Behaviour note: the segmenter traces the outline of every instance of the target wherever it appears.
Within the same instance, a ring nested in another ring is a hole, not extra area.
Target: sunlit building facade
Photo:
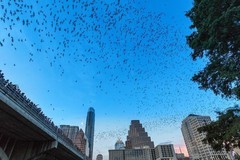
[[[93,158],[93,150],[94,136],[95,120],[95,112],[94,108],[90,107],[87,114],[86,124],[85,133],[87,138],[89,142],[89,160],[92,160]]]
[[[191,160],[227,160],[228,158],[228,156],[226,152],[225,151],[221,152],[216,152],[212,149],[210,145],[205,144],[201,141],[205,138],[205,134],[203,133],[199,133],[197,129],[200,127],[201,127],[210,123],[211,121],[210,117],[208,116],[203,116],[191,114],[189,116],[182,121],[182,125],[181,128],[185,143]]]

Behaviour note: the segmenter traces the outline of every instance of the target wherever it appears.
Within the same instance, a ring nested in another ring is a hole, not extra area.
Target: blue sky
[[[34,102],[40,106],[46,115],[53,119],[54,123],[58,125],[63,124],[76,125],[84,129],[88,107],[94,107],[96,112],[95,141],[94,148],[95,154],[102,153],[107,160],[108,154],[108,149],[113,149],[116,141],[119,137],[125,142],[128,128],[132,119],[139,119],[144,125],[155,144],[170,141],[178,147],[184,145],[180,129],[181,122],[187,115],[191,113],[215,117],[214,110],[222,110],[239,102],[231,99],[227,100],[215,95],[210,91],[199,90],[197,85],[191,81],[192,75],[201,69],[207,61],[202,60],[193,62],[190,55],[191,51],[186,44],[185,36],[192,32],[189,29],[190,22],[184,15],[186,11],[190,9],[192,4],[192,0],[175,0],[129,1],[125,0],[91,1],[79,1],[75,0],[63,1],[29,2],[19,2],[18,5],[9,0],[1,3],[2,10],[0,12],[2,18],[0,22],[1,29],[0,42],[4,45],[0,47],[0,68],[4,73],[6,78],[19,85],[21,89]]]

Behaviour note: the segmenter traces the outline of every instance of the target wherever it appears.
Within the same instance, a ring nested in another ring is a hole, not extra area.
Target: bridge
[[[71,140],[67,138],[59,128],[55,126],[51,119],[44,115],[40,108],[36,105],[29,99],[25,95],[18,87],[7,80],[5,80],[3,74],[0,69],[0,160],[85,160],[85,155],[73,144]]]

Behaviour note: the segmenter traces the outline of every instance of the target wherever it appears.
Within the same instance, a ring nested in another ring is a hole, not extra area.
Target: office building
[[[130,129],[129,129],[126,143],[126,147],[127,149],[142,148],[154,148],[154,144],[151,140],[151,139],[148,135],[148,134],[142,126],[142,125],[139,120],[132,120],[131,122]]]
[[[122,150],[124,149],[116,150],[109,150],[109,160],[154,160],[156,159],[155,154],[155,153],[154,149],[146,148],[142,148],[140,149],[128,149]]]
[[[109,150],[109,160],[125,160],[125,156],[124,153],[125,155],[125,150]]]
[[[65,135],[70,139],[71,139],[74,144],[75,145],[79,148],[81,152],[85,154],[87,156],[89,156],[89,143],[87,138],[82,129],[79,130],[79,127],[75,126],[65,125],[60,125],[60,128]]]
[[[124,143],[120,140],[118,140],[115,144],[115,150],[109,150],[109,160],[156,160],[154,145],[147,133],[143,127],[139,120],[132,120],[130,126],[130,128],[128,132],[126,143],[126,147],[124,147]]]
[[[94,134],[95,118],[95,112],[94,108],[90,107],[87,114],[86,124],[85,133],[87,138],[89,142],[89,160],[92,160],[93,158],[93,148],[94,138]]]
[[[175,152],[173,145],[174,144],[166,144],[164,145],[157,145],[155,148],[155,150],[156,160],[177,160]]]
[[[64,125],[60,125],[60,128],[67,137],[73,141],[74,141],[77,134],[79,130],[79,127],[77,126]]]
[[[189,158],[192,160],[227,160],[228,158],[228,156],[226,152],[225,151],[221,152],[216,152],[212,149],[210,145],[205,144],[201,141],[205,138],[205,134],[203,133],[199,133],[197,129],[200,127],[201,127],[210,123],[211,121],[210,117],[208,116],[203,116],[191,114],[189,116],[182,121],[182,125],[181,128],[185,143],[189,154]]]
[[[103,155],[102,154],[98,154],[96,158],[96,160],[103,160]]]
[[[88,140],[82,129],[80,129],[76,136],[74,141],[73,142],[81,151],[83,153],[88,157],[89,155],[89,147]]]
[[[126,149],[125,152],[125,160],[155,160],[155,154],[154,149],[146,148],[143,148],[139,149]]]

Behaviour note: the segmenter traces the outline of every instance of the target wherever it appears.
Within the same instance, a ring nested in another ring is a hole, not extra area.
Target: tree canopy
[[[217,151],[221,151],[224,147],[225,148],[227,152],[234,148],[240,148],[240,107],[238,106],[234,106],[236,107],[228,108],[226,111],[222,112],[217,112],[218,116],[216,121],[214,121],[209,124],[202,127],[198,128],[199,133],[204,133],[207,135],[206,136],[203,140],[203,142],[211,145],[213,149]]]
[[[194,0],[194,4],[190,11],[187,12],[186,15],[192,21],[192,25],[189,27],[194,30],[187,38],[187,42],[189,46],[193,49],[192,56],[193,60],[196,60],[198,58],[206,58],[208,61],[204,69],[200,71],[193,76],[192,80],[198,83],[200,88],[205,90],[210,89],[216,94],[224,97],[240,99],[240,0]]]

